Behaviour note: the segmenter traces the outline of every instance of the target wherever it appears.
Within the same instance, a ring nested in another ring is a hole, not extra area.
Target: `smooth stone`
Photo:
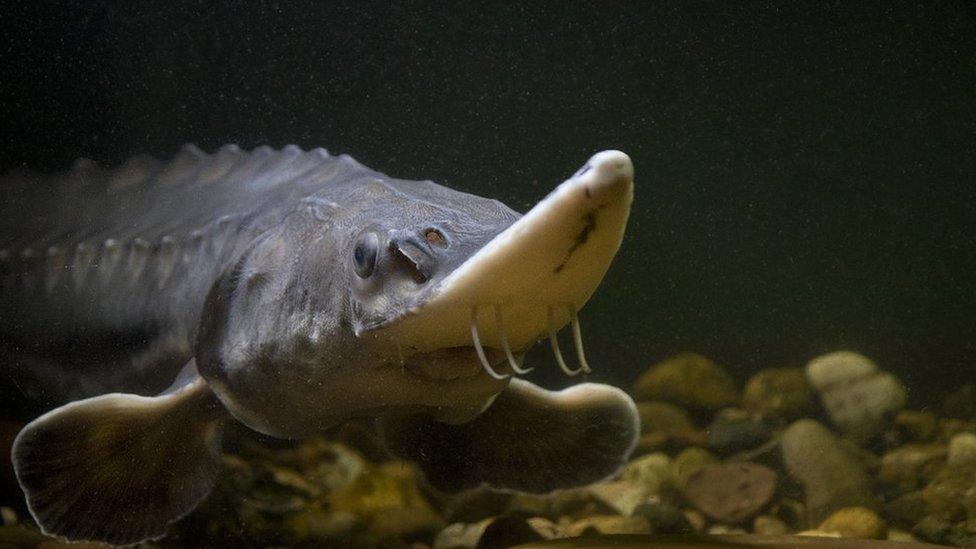
[[[743,410],[727,408],[720,411],[706,430],[706,438],[708,446],[716,451],[728,454],[734,452],[752,449],[762,445],[769,440],[772,435],[771,429],[761,421],[753,418]]]
[[[976,533],[968,531],[957,525],[936,516],[926,516],[912,529],[912,533],[920,539],[934,543],[958,546],[961,547],[976,547]]]
[[[935,444],[909,444],[890,451],[882,456],[878,477],[881,482],[895,486],[902,492],[914,490],[932,479],[944,463],[947,453],[945,446]]]
[[[913,491],[899,496],[885,503],[883,508],[884,514],[892,523],[910,528],[926,515],[927,511],[926,505],[922,497],[921,491]]]
[[[903,408],[907,401],[907,390],[894,375],[884,372],[878,372],[845,384],[832,387],[820,393],[821,399],[832,421],[846,436],[859,443],[865,443],[882,433],[892,418]]]
[[[922,491],[922,498],[926,506],[928,514],[950,522],[965,520],[967,512],[964,502],[967,495],[971,490],[976,490],[976,467],[962,468],[955,468],[946,466],[941,469]]]
[[[623,480],[621,481],[612,481],[593,484],[587,489],[595,498],[621,515],[630,516],[637,506],[647,501],[649,497],[656,496],[661,486],[654,486],[646,483]]]
[[[638,378],[633,391],[637,400],[661,400],[675,404],[689,410],[710,412],[739,403],[739,393],[731,376],[713,361],[703,356],[692,353],[682,353],[652,366]]]
[[[976,434],[967,432],[963,432],[955,435],[949,441],[948,447],[947,466],[955,468],[962,468],[976,466]]]
[[[316,507],[310,507],[283,517],[282,527],[289,543],[307,540],[319,541],[334,540],[350,533],[362,523],[355,514],[340,511],[332,512]]]
[[[781,435],[780,444],[784,465],[791,476],[800,483],[804,490],[808,521],[812,524],[818,524],[835,511],[845,507],[861,506],[877,510],[878,503],[873,494],[873,483],[859,460],[846,450],[837,437],[815,420],[803,419],[792,423]]]
[[[669,434],[680,434],[695,430],[696,427],[687,413],[681,408],[671,403],[660,401],[643,401],[636,404],[641,423],[641,433],[661,432]]]
[[[550,521],[538,517],[527,519],[506,516],[488,518],[473,524],[457,523],[449,525],[438,533],[434,540],[433,549],[472,549],[480,547],[508,547],[550,539],[556,536],[558,528]]]
[[[646,518],[640,517],[630,517],[611,515],[587,517],[569,525],[565,532],[568,537],[575,537],[590,534],[646,534],[650,532],[650,526]]]
[[[834,386],[865,377],[878,371],[877,365],[871,360],[862,354],[851,351],[836,351],[812,359],[807,365],[805,369],[806,376],[810,383],[817,392],[822,392]]]
[[[812,389],[802,368],[774,368],[764,370],[751,377],[746,384],[743,395],[742,404],[744,409],[761,417],[788,421],[796,419],[810,411],[813,395]]]
[[[771,501],[776,489],[777,475],[773,470],[761,465],[746,462],[718,464],[704,467],[690,476],[682,487],[682,493],[698,510],[715,520],[723,523],[736,524],[755,516]]]
[[[704,467],[718,463],[718,459],[711,453],[707,450],[699,447],[689,447],[682,451],[671,461],[670,468],[670,474],[677,489],[683,487],[688,478]]]
[[[754,533],[761,535],[787,535],[790,531],[789,526],[783,521],[776,517],[768,515],[758,515],[753,521],[753,525],[752,529]]]
[[[841,537],[847,538],[870,539],[884,539],[887,533],[887,525],[884,520],[873,511],[863,507],[847,507],[833,513],[818,526],[817,530],[828,532],[838,532]]]
[[[352,512],[367,521],[369,533],[380,536],[411,535],[438,531],[444,527],[444,521],[433,509],[420,490],[421,475],[414,465],[406,462],[391,461],[377,466],[373,466],[349,485],[328,494],[328,500],[333,510]]]
[[[681,509],[662,501],[658,498],[651,498],[650,500],[639,505],[632,511],[632,516],[644,517],[648,521],[652,533],[663,534],[692,534],[695,530]]]
[[[648,495],[657,495],[673,486],[673,480],[670,473],[671,459],[665,454],[659,453],[638,457],[625,467],[620,480],[644,486],[647,491]]]
[[[915,442],[924,442],[929,441],[935,436],[938,426],[938,417],[934,414],[928,411],[906,410],[902,410],[895,418],[893,423],[895,428],[900,432],[905,439]]]

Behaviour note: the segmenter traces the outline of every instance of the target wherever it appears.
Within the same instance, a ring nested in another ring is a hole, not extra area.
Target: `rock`
[[[510,547],[555,538],[558,529],[552,522],[538,517],[526,519],[505,516],[485,519],[474,524],[456,523],[445,527],[434,539],[433,549],[472,549],[480,547]]]
[[[695,533],[700,533],[704,532],[707,525],[707,518],[701,513],[694,509],[685,509],[681,512],[685,517]]]
[[[717,536],[740,535],[745,535],[749,533],[745,529],[724,524],[714,524],[709,526],[706,532],[708,535]]]
[[[650,526],[644,517],[629,517],[608,515],[584,518],[569,525],[565,532],[568,537],[574,537],[589,534],[646,534],[650,532]]]
[[[919,521],[911,532],[923,540],[935,543],[965,547],[976,547],[976,534],[956,525],[935,516],[928,516]]]
[[[777,536],[789,534],[790,530],[789,526],[783,521],[776,517],[768,515],[760,515],[755,518],[753,522],[753,532],[760,535]]]
[[[916,543],[918,540],[911,533],[893,528],[889,528],[886,538],[887,541],[905,543]]]
[[[963,432],[953,436],[950,440],[948,445],[947,466],[955,468],[964,468],[976,466],[976,434],[968,432]]]
[[[976,489],[976,467],[962,469],[945,466],[941,469],[922,491],[922,499],[926,506],[928,514],[943,520],[952,522],[966,519],[967,514],[964,502],[966,497],[970,490]]]
[[[879,481],[895,486],[902,492],[913,490],[923,485],[932,479],[945,462],[947,452],[944,446],[936,444],[909,444],[886,453],[882,458],[878,475]]]
[[[704,438],[704,434],[692,421],[686,412],[676,405],[661,401],[644,401],[636,403],[641,423],[642,433],[638,447],[640,453],[652,452],[667,448],[683,447],[695,443]]]
[[[697,412],[702,411],[710,412],[739,403],[739,395],[733,379],[714,362],[703,356],[691,353],[683,353],[652,366],[649,370],[639,377],[635,385],[634,394],[638,400],[663,400]]]
[[[928,411],[904,410],[897,414],[893,422],[894,426],[904,440],[916,442],[923,442],[932,440],[936,433],[938,425],[938,419],[936,415]]]
[[[818,524],[833,512],[845,507],[861,506],[877,510],[878,504],[873,495],[871,479],[859,461],[843,448],[839,440],[827,429],[815,421],[803,418],[791,424],[781,435],[780,445],[785,467],[791,476],[801,484],[804,490],[808,519],[813,524]]]
[[[840,538],[841,537],[840,533],[836,532],[826,532],[816,529],[811,530],[807,530],[796,533],[797,536],[814,537]]]
[[[330,512],[317,507],[310,507],[297,512],[290,514],[283,518],[282,525],[287,541],[291,543],[308,540],[313,541],[325,541],[338,539],[348,534],[360,525],[360,519],[355,515],[348,512]]]
[[[635,459],[626,466],[621,476],[621,480],[644,486],[647,491],[648,495],[657,495],[673,487],[673,480],[670,474],[671,459],[666,454],[656,453]]]
[[[716,521],[733,524],[739,523],[756,515],[769,503],[775,492],[777,477],[775,472],[768,468],[754,463],[743,462],[719,464],[704,467],[689,477],[682,488],[682,494],[699,510]]]
[[[889,373],[877,371],[877,365],[862,355],[845,350],[816,358],[807,365],[807,377],[818,392],[823,403],[834,424],[847,436],[859,443],[865,443],[881,433],[889,422],[904,406],[907,400],[907,390],[896,377]]]
[[[884,514],[892,523],[908,527],[909,528],[918,522],[920,518],[926,516],[927,508],[923,500],[921,491],[913,491],[899,496],[884,504]]]
[[[720,411],[706,430],[706,439],[709,447],[719,452],[728,453],[756,448],[769,440],[772,434],[770,428],[761,421],[754,419],[745,411],[732,408],[727,408]]]
[[[636,404],[641,423],[641,433],[660,432],[671,434],[687,432],[696,429],[688,414],[681,408],[673,404],[661,401],[643,401]]]
[[[547,497],[548,505],[546,516],[553,519],[567,518],[572,520],[576,520],[596,515],[614,514],[616,510],[602,501],[586,487],[559,490],[552,493]]]
[[[689,477],[704,467],[717,463],[718,459],[705,449],[697,447],[690,447],[682,451],[671,461],[670,468],[670,475],[674,482],[674,486],[680,489],[685,483]]]
[[[822,392],[832,387],[844,384],[850,381],[866,377],[877,372],[878,368],[876,364],[868,358],[858,353],[850,351],[837,351],[820,356],[811,360],[807,365],[805,369],[806,376],[813,388],[818,392]]]
[[[366,520],[369,533],[378,536],[406,536],[439,531],[443,526],[443,520],[431,507],[419,489],[420,474],[411,463],[393,461],[377,466],[372,466],[352,483],[329,494],[328,499],[333,510],[350,512]]]
[[[884,539],[887,533],[887,524],[872,510],[862,507],[847,507],[833,513],[818,526],[817,530],[828,532],[836,532],[845,538],[872,539]]]
[[[742,404],[746,410],[761,417],[788,421],[796,419],[810,411],[813,393],[803,368],[776,368],[763,370],[750,378],[745,387]]]
[[[631,515],[635,508],[646,501],[650,497],[658,493],[660,487],[642,483],[623,480],[597,483],[588,487],[589,492],[599,501],[619,514],[627,516]]]
[[[648,521],[651,532],[658,534],[689,534],[695,531],[685,514],[678,508],[664,502],[659,498],[650,498],[647,502],[640,504],[633,510],[632,515],[642,517]]]

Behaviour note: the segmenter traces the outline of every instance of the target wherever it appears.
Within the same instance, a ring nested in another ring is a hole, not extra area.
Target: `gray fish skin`
[[[193,354],[203,304],[216,279],[260,236],[283,224],[307,226],[328,235],[331,252],[345,251],[353,232],[365,222],[408,227],[433,218],[466,234],[460,245],[473,251],[519,215],[499,202],[453,191],[430,182],[397,180],[367,168],[347,156],[331,156],[323,149],[304,151],[292,145],[277,151],[262,147],[248,153],[229,145],[210,155],[188,145],[169,163],[137,156],[116,169],[104,169],[82,159],[63,175],[44,176],[26,172],[10,172],[4,179],[5,198],[0,206],[0,319],[0,351],[7,356],[5,376],[31,397],[53,404],[114,391],[151,395],[166,387]],[[318,295],[333,301],[319,305],[314,321],[305,317],[295,330],[307,328],[312,321],[319,339],[335,348],[349,348],[348,334],[337,327],[349,324],[346,265],[334,265]],[[300,261],[302,241],[278,231],[280,261]],[[473,212],[489,223],[473,227],[464,216]],[[454,257],[463,259],[465,251],[456,249]],[[338,263],[338,255],[324,259]]]
[[[633,195],[633,165],[622,151],[602,151],[523,216],[497,201],[455,191],[433,183],[389,178],[346,157],[288,147],[276,152],[263,147],[246,154],[231,145],[210,156],[188,146],[168,164],[140,156],[113,170],[101,170],[84,161],[62,177],[11,173],[2,184],[13,197],[4,203],[0,282],[0,374],[23,394],[57,406],[28,423],[14,439],[10,459],[30,512],[44,533],[68,540],[97,540],[122,545],[158,538],[209,494],[219,470],[222,426],[231,419],[276,437],[300,437],[357,417],[374,418],[390,450],[419,464],[432,485],[451,491],[479,485],[540,492],[597,481],[618,472],[634,449],[641,428],[633,399],[617,388],[588,382],[551,392],[516,377],[523,352],[548,332],[561,369],[569,376],[588,371],[576,313],[596,290],[621,242]],[[571,322],[579,369],[569,369],[555,343],[555,330]]]

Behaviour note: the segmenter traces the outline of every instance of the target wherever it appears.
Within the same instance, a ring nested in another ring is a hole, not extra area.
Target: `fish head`
[[[534,342],[572,321],[600,283],[620,245],[633,196],[633,166],[628,156],[616,150],[598,153],[523,216],[497,201],[459,192],[428,182],[376,178],[352,184],[340,206],[324,199],[308,204],[312,215],[300,215],[264,235],[242,258],[239,266],[214,287],[205,312],[196,355],[201,372],[233,415],[256,430],[274,435],[300,435],[354,416],[377,416],[423,412],[445,422],[465,422],[477,415],[506,387],[512,374],[524,373],[520,358]]]

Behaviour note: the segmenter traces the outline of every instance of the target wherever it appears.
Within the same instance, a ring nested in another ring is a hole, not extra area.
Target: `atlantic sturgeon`
[[[457,491],[483,484],[535,493],[592,482],[616,473],[634,448],[640,428],[632,399],[615,387],[587,382],[553,393],[518,378],[529,370],[521,358],[533,343],[549,337],[559,367],[571,376],[588,371],[577,314],[598,286],[621,242],[633,195],[633,166],[622,151],[600,152],[522,217],[500,202],[452,190],[432,182],[395,179],[323,150],[224,147],[211,156],[187,145],[168,163],[140,155],[111,170],[82,159],[61,176],[12,171],[3,178],[4,199],[0,208],[0,347],[3,377],[25,395],[55,408],[27,424],[14,441],[11,460],[31,513],[45,533],[68,539],[127,544],[164,536],[168,525],[190,512],[212,489],[219,463],[221,426],[230,419],[273,437],[297,437],[321,431],[352,418],[374,418],[391,451],[419,463],[432,486]],[[570,324],[577,361],[565,359],[555,332]]]

